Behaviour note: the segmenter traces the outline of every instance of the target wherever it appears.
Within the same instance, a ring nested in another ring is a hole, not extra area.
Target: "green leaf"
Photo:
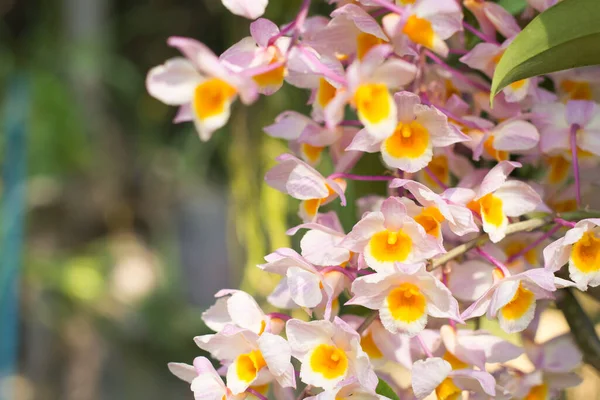
[[[527,25],[508,47],[496,68],[493,80],[490,101],[492,102],[495,95],[511,83],[535,76],[572,68],[600,64],[600,4],[598,0],[564,0],[539,15]]]
[[[514,15],[515,15],[520,13],[526,8],[527,4],[526,0],[499,0],[498,3],[501,6],[510,13]]]
[[[397,395],[389,385],[389,384],[380,378],[379,379],[378,384],[376,388],[376,393],[380,395],[384,396],[392,400],[400,400],[398,395]]]

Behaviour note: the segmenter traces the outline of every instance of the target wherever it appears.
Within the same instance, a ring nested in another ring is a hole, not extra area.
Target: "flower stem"
[[[581,187],[579,167],[578,157],[577,138],[577,132],[581,127],[577,124],[572,124],[570,131],[570,144],[572,156],[573,170],[575,180],[576,190],[576,198],[578,207],[581,207]]]
[[[452,74],[458,79],[478,89],[487,92],[491,91],[489,85],[488,85],[475,81],[461,72],[451,67],[447,64],[430,50],[426,50],[425,53],[427,57],[428,57],[437,64],[444,69],[448,71]]]
[[[325,65],[312,53],[301,46],[296,46],[296,48],[310,65],[314,67],[323,77],[330,79],[345,86],[347,85],[346,79],[334,72]]]
[[[267,400],[269,399],[254,389],[250,388],[249,388],[245,391],[250,394],[251,394],[261,400]]]
[[[501,270],[505,277],[509,277],[511,275],[507,267],[501,262],[495,258],[490,254],[478,246],[475,251],[495,266]]]
[[[448,186],[442,182],[428,166],[427,165],[424,169],[427,174],[438,186],[444,190],[448,189]]]
[[[561,218],[555,218],[555,220],[554,221],[561,226],[571,228],[575,227],[576,224],[573,222],[565,220]]]
[[[499,44],[496,40],[481,32],[474,27],[468,23],[463,21],[462,23],[464,28],[476,36],[480,39],[485,42],[494,44],[498,45]]]
[[[371,3],[373,3],[377,4],[382,7],[387,9],[388,10],[397,14],[401,15],[405,12],[404,11],[403,9],[395,5],[394,3],[387,0],[371,0]]]
[[[420,334],[416,336],[416,338],[425,354],[426,354],[428,358],[432,358],[433,356],[433,355],[429,348],[428,348],[421,335]]]
[[[294,31],[294,35],[298,30],[298,28],[302,27],[308,15],[308,11],[310,7],[311,0],[304,0],[294,20],[284,27],[280,32],[269,39],[268,44],[269,46],[274,44],[279,38],[293,31]]]
[[[506,260],[506,264],[509,264],[514,261],[527,254],[530,250],[534,249],[541,243],[545,240],[549,238],[561,228],[561,224],[557,224],[547,232],[543,235],[527,246],[522,250],[515,254],[511,256]]]

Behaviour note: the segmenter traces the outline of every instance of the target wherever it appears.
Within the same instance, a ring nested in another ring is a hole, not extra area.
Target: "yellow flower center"
[[[199,119],[204,119],[216,116],[221,114],[224,112],[227,105],[236,94],[237,92],[235,88],[223,80],[217,78],[213,78],[200,83],[195,89],[193,103],[193,108]]]
[[[408,123],[399,123],[396,128],[395,132],[388,138],[384,141],[384,146],[388,154],[395,158],[417,158],[423,155],[430,146],[430,142],[429,133],[425,127],[416,121]]]
[[[426,299],[425,297],[417,286],[411,283],[402,283],[401,285],[391,291],[387,297],[387,304],[393,318],[406,323],[410,323],[418,320],[426,313]]]
[[[334,379],[345,375],[348,368],[348,360],[346,354],[336,346],[324,344],[320,344],[313,352],[310,358],[310,366],[313,371],[320,374],[327,379]]]
[[[449,363],[452,367],[453,370],[456,370],[465,369],[470,365],[460,360],[450,352],[446,351],[444,355],[443,354],[443,359]]]
[[[600,270],[600,239],[596,237],[595,233],[592,231],[586,231],[583,235],[573,246],[571,253],[571,259],[575,265],[575,267],[583,273],[596,272]]]
[[[558,184],[564,182],[568,176],[570,169],[570,162],[562,156],[558,155],[559,156],[555,156],[547,158],[546,161],[550,169],[548,176],[549,183],[554,184]]]
[[[407,35],[413,42],[417,43],[429,48],[432,48],[433,46],[435,35],[431,24],[427,19],[420,18],[413,14],[409,16],[403,28],[403,33]]]
[[[589,83],[584,81],[573,81],[568,79],[561,82],[560,87],[564,92],[568,93],[569,99],[574,100],[592,100],[592,92],[591,87]]]
[[[450,177],[447,157],[444,155],[438,155],[434,156],[428,166],[429,170],[443,183],[447,185],[450,183]],[[427,174],[422,174],[428,186],[439,187],[439,185]]]
[[[390,115],[392,105],[391,97],[386,86],[383,84],[367,83],[359,86],[354,96],[354,99],[359,117],[364,119],[370,123],[374,124],[383,121]]]
[[[527,82],[526,78],[512,83],[509,85],[511,89],[516,90],[517,90],[523,87]]]
[[[531,388],[531,389],[524,399],[525,400],[547,400],[548,398],[548,386],[545,384],[540,384],[542,385],[535,386]]]
[[[237,363],[236,372],[239,379],[245,382],[252,382],[256,377],[261,368],[265,367],[266,363],[260,351],[258,350],[254,350],[249,353],[239,355],[237,359]]]
[[[562,213],[571,211],[575,211],[579,208],[578,207],[576,199],[572,198],[574,199],[569,199],[562,201],[553,201],[549,200],[548,203],[551,209],[557,213]]]
[[[335,97],[336,93],[336,88],[332,85],[324,78],[320,78],[319,85],[317,92],[316,98],[319,105],[323,108],[328,105],[331,100]]]
[[[406,260],[412,249],[412,239],[407,234],[402,231],[394,232],[384,230],[373,235],[369,242],[370,252],[375,259],[381,262],[401,262]]]
[[[357,37],[357,56],[359,60],[362,60],[365,55],[374,47],[378,45],[385,43],[383,40],[373,35],[367,33],[361,32]]]
[[[382,353],[374,341],[372,333],[370,331],[361,337],[361,341],[360,343],[362,348],[367,354],[371,359],[379,359],[383,357]]]
[[[253,80],[257,83],[258,86],[264,88],[264,87],[277,86],[281,85],[283,81],[286,74],[286,69],[284,64],[276,68],[258,75],[253,76]],[[280,61],[278,56],[274,56],[269,65],[274,64]],[[279,50],[276,51],[279,52]]]
[[[451,378],[446,378],[437,387],[435,391],[438,400],[458,400],[462,395],[462,390],[456,386]]]
[[[489,193],[478,200],[471,201],[467,206],[468,208],[477,213],[488,223],[497,227],[501,226],[504,220],[505,216],[502,208],[503,204],[501,199],[491,193]]]
[[[521,282],[511,301],[501,308],[501,312],[503,317],[507,320],[516,320],[524,316],[530,308],[535,301],[535,297],[533,293],[529,290],[524,287]]]
[[[324,147],[313,146],[309,144],[305,143],[301,143],[301,150],[304,155],[309,162],[313,164],[317,162],[319,159],[323,150],[324,150]]]
[[[493,144],[494,140],[494,136],[490,135],[486,140],[483,145],[484,149],[490,156],[494,158],[498,161],[508,160],[509,156],[508,152],[506,151],[501,151],[494,148]]]
[[[421,225],[425,229],[426,233],[437,238],[440,236],[441,230],[441,224],[445,219],[444,217],[436,207],[427,207],[422,210],[420,214],[415,217],[415,221]]]

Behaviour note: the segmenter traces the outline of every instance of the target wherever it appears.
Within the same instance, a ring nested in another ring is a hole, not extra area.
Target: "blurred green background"
[[[200,143],[192,124],[172,125],[176,110],[151,98],[144,89],[146,71],[179,53],[165,44],[170,35],[190,36],[205,42],[218,54],[248,33],[249,21],[230,15],[218,0],[4,0],[0,2],[0,81],[2,186],[2,244],[0,256],[0,308],[10,308],[13,294],[18,299],[17,340],[10,339],[11,315],[0,312],[1,362],[5,368],[0,381],[0,399],[58,399],[62,400],[190,398],[189,386],[169,374],[166,365],[168,361],[190,362],[201,353],[191,338],[208,332],[200,319],[201,311],[213,303],[217,289],[242,287],[261,298],[268,294],[274,282],[254,267],[273,248],[290,245],[285,232],[289,220],[297,223],[295,203],[263,184],[263,174],[286,145],[265,136],[260,129],[286,108],[303,109],[309,93],[289,87],[247,109],[236,103],[229,126],[219,131],[209,143]],[[266,16],[280,23],[291,20],[301,0],[272,1]],[[17,359],[9,365],[13,349]],[[16,281],[18,293],[9,290]]]

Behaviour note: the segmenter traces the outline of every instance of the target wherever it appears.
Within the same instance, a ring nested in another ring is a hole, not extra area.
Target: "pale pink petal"
[[[268,185],[284,193],[288,193],[293,197],[302,200],[323,198],[327,197],[329,192],[323,176],[307,164],[295,157],[289,154],[285,154],[278,157],[279,164],[274,167],[266,173],[265,180]]]
[[[455,383],[459,388],[473,392],[483,392],[490,396],[496,396],[496,381],[492,375],[487,372],[473,370],[463,369],[456,371],[452,371],[450,375]]]
[[[405,220],[406,215],[406,206],[401,202],[399,198],[395,197],[390,197],[383,202],[381,209],[384,219],[384,225],[387,230],[393,231],[397,231],[401,229]]]
[[[287,140],[297,140],[309,124],[315,124],[311,119],[300,113],[293,111],[285,111],[277,116],[274,124],[267,126],[263,129],[267,134],[273,137],[286,139]]]
[[[193,98],[195,87],[203,80],[192,63],[186,59],[182,58],[174,58],[165,62],[165,64],[155,67],[149,71],[146,81],[146,86],[149,94],[167,105],[183,105],[191,102]]]
[[[415,112],[418,121],[428,130],[432,144],[436,147],[445,147],[460,142],[471,141],[470,137],[464,134],[457,129],[454,129],[449,125],[447,116],[436,108],[423,105],[415,105]]]
[[[182,105],[181,105],[178,110],[176,115],[173,120],[173,123],[177,124],[179,123],[193,121],[194,117],[193,111],[190,103]]]
[[[194,366],[182,363],[176,363],[172,362],[167,364],[170,372],[178,378],[189,383],[191,383],[198,375]]]
[[[340,244],[340,246],[358,253],[363,252],[365,247],[372,236],[376,233],[385,229],[384,224],[384,218],[382,213],[378,212],[372,212],[363,217],[353,228],[351,232],[346,236]]]
[[[578,124],[580,127],[584,127],[588,124],[592,117],[596,108],[596,104],[592,101],[576,100],[569,100],[566,105],[566,118],[568,125]]]
[[[534,125],[528,122],[520,120],[515,120],[503,123],[497,126],[493,131],[494,139],[493,146],[496,150],[507,151],[529,150],[538,145],[540,137],[538,131]]]
[[[354,4],[347,4],[330,13],[332,18],[337,18],[342,16],[352,21],[360,31],[370,34],[376,37],[387,41],[388,39],[380,26],[375,19],[371,16],[362,8]]]
[[[400,59],[388,59],[381,65],[374,70],[371,76],[371,81],[382,83],[392,90],[404,87],[413,81],[417,72],[417,68],[415,65]]]
[[[500,5],[486,0],[483,7],[483,11],[485,15],[498,31],[506,38],[511,38],[517,35],[521,30],[514,17]]]
[[[268,0],[221,0],[223,4],[228,10],[234,14],[250,19],[255,19],[263,15],[268,4]]]
[[[492,43],[479,43],[468,53],[460,58],[460,61],[471,68],[479,70],[485,73],[489,76],[492,76],[495,68],[494,57],[498,55],[501,50],[500,46]]]
[[[273,36],[277,35],[280,31],[277,25],[271,21],[264,18],[260,18],[250,24],[250,32],[253,38],[259,46],[263,47],[267,47],[269,41]]]
[[[433,392],[436,388],[448,375],[452,370],[451,365],[446,361],[440,358],[429,358],[425,360],[419,360],[414,363],[411,371],[412,377],[411,382],[414,394],[418,400],[423,399]]]
[[[318,306],[322,299],[322,294],[320,286],[321,279],[318,275],[297,267],[292,267],[287,270],[287,281],[291,296],[295,303],[302,307],[312,308]]]
[[[394,98],[398,112],[398,118],[399,122],[411,122],[415,119],[414,106],[421,103],[419,96],[413,93],[406,91],[402,91],[394,94]]]
[[[448,277],[448,287],[456,298],[465,301],[474,301],[484,295],[493,285],[493,268],[489,265],[483,262],[476,260],[471,260],[461,263],[453,263],[451,272]]]
[[[505,161],[501,161],[493,168],[492,168],[484,178],[477,192],[477,198],[481,198],[487,194],[495,191],[502,186],[505,182],[508,176],[516,168],[521,167],[521,164],[517,162]]]
[[[542,201],[538,193],[532,188],[524,182],[511,180],[512,181],[506,181],[499,189],[495,191],[495,195],[502,200],[502,207],[505,214],[510,217],[517,217],[533,211],[542,203]]]

